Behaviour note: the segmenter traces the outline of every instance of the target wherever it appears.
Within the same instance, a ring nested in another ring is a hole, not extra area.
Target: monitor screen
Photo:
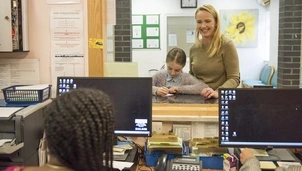
[[[223,88],[219,90],[219,145],[225,147],[257,147],[262,148],[285,147],[291,148],[302,147],[302,137],[301,133],[302,129],[302,89],[283,89],[251,88],[237,88],[229,89]]]
[[[107,94],[110,98],[112,102],[114,107],[115,119],[115,135],[126,136],[147,137],[151,136],[152,128],[152,77],[57,77],[57,96],[58,96],[73,89],[82,88],[93,88],[101,90]]]

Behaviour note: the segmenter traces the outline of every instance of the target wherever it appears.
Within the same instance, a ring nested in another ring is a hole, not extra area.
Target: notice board
[[[132,49],[160,49],[160,15],[158,14],[133,14],[132,17]]]

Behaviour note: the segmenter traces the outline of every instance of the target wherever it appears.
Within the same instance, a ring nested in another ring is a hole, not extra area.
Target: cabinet
[[[29,51],[28,32],[28,19],[27,0],[1,0],[0,7],[0,24],[1,28],[0,33],[0,52],[12,52]]]

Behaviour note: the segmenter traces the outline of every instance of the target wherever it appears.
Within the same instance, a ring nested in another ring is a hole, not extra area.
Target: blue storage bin
[[[164,151],[156,150],[158,151],[154,151],[150,153],[151,152],[145,151],[146,165],[146,166],[151,167],[152,167],[156,166],[158,159],[160,156],[160,155],[165,153]],[[174,158],[176,156],[173,154],[168,154],[167,159],[168,160],[170,160]]]
[[[5,101],[9,104],[20,104],[27,103],[25,104],[32,103],[40,103],[50,98],[51,92],[51,85],[43,89],[32,89],[24,90],[26,89],[18,90],[18,87],[21,87],[25,85],[15,85],[13,86],[12,86],[2,89]]]
[[[200,160],[202,160],[202,165],[203,169],[212,169],[223,170],[223,162],[224,158],[220,156],[200,156]]]

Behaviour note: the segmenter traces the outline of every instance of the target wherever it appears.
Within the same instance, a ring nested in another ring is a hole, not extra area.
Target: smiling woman
[[[211,97],[217,97],[218,95],[217,88],[233,88],[238,87],[240,81],[239,78],[239,61],[237,51],[235,47],[233,42],[224,36],[220,32],[220,20],[218,14],[216,10],[213,6],[209,5],[203,5],[196,10],[195,15],[196,24],[195,39],[195,43],[190,49],[190,74],[209,85],[211,89],[201,93],[201,95],[208,98]],[[241,31],[244,31],[246,26],[241,24],[237,27],[240,27]],[[198,39],[201,35],[202,39]]]

